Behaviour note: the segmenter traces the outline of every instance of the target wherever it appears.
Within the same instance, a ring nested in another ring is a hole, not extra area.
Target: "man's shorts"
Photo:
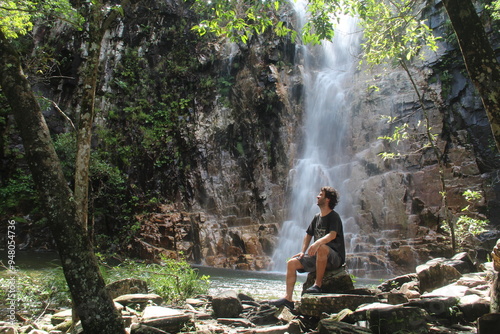
[[[333,270],[341,267],[342,263],[341,257],[336,251],[329,247],[329,254],[328,254],[326,270]],[[304,268],[297,271],[302,273],[305,272],[316,272],[316,256],[310,256],[305,254],[299,261]]]

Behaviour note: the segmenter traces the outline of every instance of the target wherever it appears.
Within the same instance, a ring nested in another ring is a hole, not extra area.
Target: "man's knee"
[[[317,257],[324,257],[329,255],[330,250],[329,246],[325,245],[321,245],[318,249],[317,253]]]
[[[293,258],[289,260],[288,259],[287,265],[287,269],[295,271],[303,268],[302,264],[300,262],[297,258]]]

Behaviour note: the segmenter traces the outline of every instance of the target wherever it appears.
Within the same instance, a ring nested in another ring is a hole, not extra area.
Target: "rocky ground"
[[[189,299],[182,305],[165,305],[158,295],[148,293],[145,282],[130,278],[109,285],[110,292],[122,314],[129,334],[149,333],[259,333],[275,334],[284,333],[476,333],[498,333],[498,314],[490,313],[490,290],[496,273],[491,262],[476,267],[465,252],[448,259],[444,258],[435,259],[417,267],[416,273],[395,277],[372,289],[354,289],[350,277],[344,269],[328,273],[323,286],[328,291],[321,294],[304,294],[292,310],[285,307],[275,307],[264,301],[258,301],[234,291],[226,291],[216,296],[200,296],[195,299]],[[62,310],[57,313],[47,315],[37,323],[12,325],[8,323],[0,323],[0,333],[11,333],[50,334],[65,333],[71,325],[71,310]],[[490,323],[494,324],[492,331],[485,330]],[[311,282],[312,276],[304,284],[304,289]],[[483,324],[483,331],[478,331],[479,324]]]

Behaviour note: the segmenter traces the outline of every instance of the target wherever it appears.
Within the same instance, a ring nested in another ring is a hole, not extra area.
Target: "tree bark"
[[[457,37],[468,73],[480,96],[487,114],[498,152],[500,149],[500,66],[482,25],[479,17],[471,0],[443,0],[444,6],[448,14]]]
[[[88,17],[86,27],[82,33],[84,44],[87,45],[87,53],[86,60],[80,72],[80,76],[82,79],[82,96],[80,105],[79,120],[79,124],[77,132],[77,148],[75,166],[75,183],[74,187],[75,201],[78,207],[78,211],[82,216],[82,221],[84,229],[88,231],[88,210],[89,188],[89,178],[91,150],[92,129],[94,121],[95,111],[95,96],[98,79],[99,59],[103,34],[101,27],[103,19],[101,2],[87,3],[82,7],[84,17]]]
[[[45,207],[49,226],[56,242],[64,272],[78,315],[81,320],[84,331],[89,334],[110,333],[125,333],[123,322],[107,291],[94,254],[92,245],[84,228],[73,195],[66,182],[43,115],[29,83],[23,73],[18,55],[0,30],[0,86],[10,105],[21,134],[27,160],[40,198]]]

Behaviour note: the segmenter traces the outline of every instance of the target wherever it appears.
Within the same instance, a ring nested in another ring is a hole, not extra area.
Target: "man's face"
[[[317,199],[317,204],[318,206],[322,206],[327,203],[328,199],[325,196],[325,195],[324,191],[322,191],[318,194]]]

